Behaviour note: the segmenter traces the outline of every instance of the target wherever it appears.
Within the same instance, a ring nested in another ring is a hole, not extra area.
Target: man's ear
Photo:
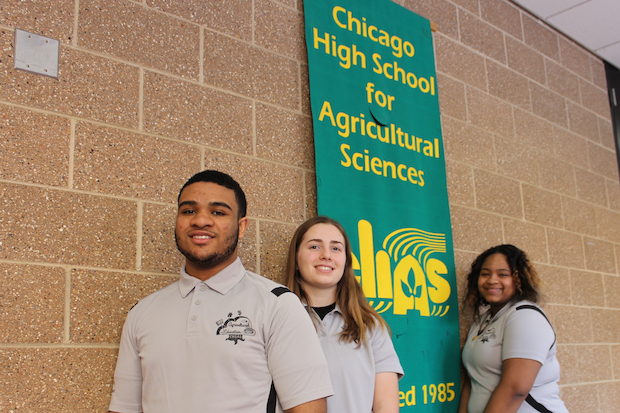
[[[248,226],[249,222],[247,217],[242,217],[244,218],[239,219],[238,224],[238,238],[241,239],[242,239],[246,230]]]

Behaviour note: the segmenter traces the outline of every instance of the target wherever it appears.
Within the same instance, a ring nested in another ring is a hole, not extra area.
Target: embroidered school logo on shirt
[[[220,319],[215,323],[219,326],[216,333],[218,335],[227,335],[226,340],[234,341],[235,346],[240,341],[245,341],[244,336],[255,336],[255,331],[252,327],[252,323],[249,318],[241,315],[241,311],[237,311],[238,316],[234,317],[232,313],[228,313],[228,317],[225,321]]]
[[[490,339],[496,339],[495,328],[493,327],[485,331],[480,335],[480,340],[482,343],[489,342]]]

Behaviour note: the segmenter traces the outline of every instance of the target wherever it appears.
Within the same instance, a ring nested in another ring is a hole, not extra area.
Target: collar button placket
[[[187,327],[187,335],[195,335],[200,333],[200,321],[203,317],[202,316],[201,308],[200,304],[204,301],[204,297],[206,293],[207,287],[204,283],[199,283],[193,290],[189,295],[188,298],[193,305],[190,305],[189,309]]]

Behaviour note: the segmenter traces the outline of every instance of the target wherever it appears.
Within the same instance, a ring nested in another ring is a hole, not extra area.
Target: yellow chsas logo
[[[395,231],[388,235],[383,242],[383,249],[375,253],[373,238],[373,231],[371,223],[361,219],[358,223],[359,245],[359,260],[353,253],[353,269],[361,272],[356,277],[371,305],[381,314],[393,307],[393,315],[406,315],[409,310],[417,310],[421,316],[445,316],[450,309],[449,305],[442,305],[450,298],[451,290],[449,282],[444,278],[448,273],[447,265],[435,258],[429,258],[433,253],[446,253],[445,234],[433,233],[413,228],[406,228]],[[395,267],[392,272],[392,259]]]

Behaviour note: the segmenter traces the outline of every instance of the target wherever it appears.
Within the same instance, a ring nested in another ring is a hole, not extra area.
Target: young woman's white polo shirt
[[[357,347],[356,343],[346,343],[340,340],[340,333],[344,327],[344,319],[338,306],[322,319],[312,316],[322,348],[328,363],[334,395],[327,399],[328,407],[328,413],[371,413],[374,397],[375,377],[377,373],[388,372],[396,373],[401,378],[404,373],[390,337],[389,332],[381,327],[377,327],[369,332],[367,343]]]

